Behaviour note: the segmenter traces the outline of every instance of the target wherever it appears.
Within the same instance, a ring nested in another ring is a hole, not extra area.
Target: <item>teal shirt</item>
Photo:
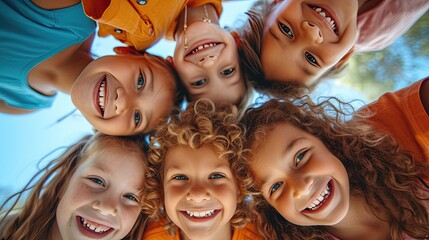
[[[56,96],[48,96],[41,94],[30,87],[27,81],[27,76],[31,69],[43,61],[71,46],[85,41],[89,36],[95,32],[96,25],[94,21],[90,19],[85,15],[81,4],[77,4],[73,6],[65,8],[53,10],[46,10],[38,7],[29,0],[0,0],[0,100],[5,101],[7,105],[23,109],[36,109],[45,108],[51,106]]]

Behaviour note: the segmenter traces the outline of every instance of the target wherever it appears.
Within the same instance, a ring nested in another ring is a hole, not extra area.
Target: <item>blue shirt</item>
[[[31,88],[27,81],[27,76],[31,69],[43,61],[46,60],[70,46],[83,42],[95,31],[96,24],[84,14],[81,3],[65,8],[52,10],[48,10],[40,8],[29,0],[0,0],[0,100],[5,101],[7,105],[23,109],[36,109],[45,108],[51,106],[55,96],[47,96],[40,93]]]

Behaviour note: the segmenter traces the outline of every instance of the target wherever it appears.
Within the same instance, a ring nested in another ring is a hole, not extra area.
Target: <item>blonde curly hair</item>
[[[189,104],[186,110],[182,112],[176,112],[168,122],[158,127],[156,131],[156,136],[152,136],[150,140],[149,151],[149,167],[147,173],[145,185],[145,196],[143,210],[148,216],[156,220],[162,220],[167,222],[167,227],[172,236],[176,230],[176,227],[171,221],[162,207],[164,202],[163,176],[164,168],[164,161],[169,148],[179,145],[183,145],[188,146],[193,149],[197,149],[207,145],[213,148],[217,153],[219,157],[228,161],[236,182],[240,195],[240,200],[235,213],[230,222],[233,228],[243,227],[253,218],[252,214],[248,209],[249,201],[244,201],[247,195],[255,194],[249,190],[253,185],[253,181],[250,175],[246,159],[249,152],[244,147],[244,133],[237,120],[238,115],[237,108],[232,105],[226,105],[218,107],[208,99],[199,99],[198,101]]]
[[[263,139],[277,124],[286,122],[319,138],[326,146],[344,165],[347,171],[350,184],[351,194],[363,196],[367,206],[375,217],[385,216],[384,220],[390,222],[390,239],[401,239],[404,233],[413,238],[424,239],[429,236],[429,215],[425,205],[428,201],[429,184],[425,181],[429,178],[429,166],[425,163],[426,159],[415,159],[405,151],[401,150],[397,143],[389,136],[376,130],[369,125],[363,123],[356,118],[349,118],[354,111],[352,106],[333,97],[315,104],[308,95],[291,100],[272,99],[260,107],[248,110],[242,120],[243,125],[247,128],[246,136],[247,147],[255,151],[263,144]],[[257,196],[260,214],[259,225],[260,230],[270,235],[269,239],[330,239],[325,228],[321,226],[304,227],[292,224],[285,219],[261,197]],[[359,113],[354,113],[361,118],[369,117]]]

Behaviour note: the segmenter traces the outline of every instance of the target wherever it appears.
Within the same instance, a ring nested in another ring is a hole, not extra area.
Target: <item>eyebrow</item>
[[[280,156],[283,157],[287,155],[298,143],[304,139],[303,137],[295,139],[285,147],[282,151]],[[261,182],[261,186],[265,185],[270,179],[271,181],[272,175],[268,175],[270,176],[266,176]]]

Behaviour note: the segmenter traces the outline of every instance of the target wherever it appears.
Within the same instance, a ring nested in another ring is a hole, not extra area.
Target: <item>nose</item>
[[[186,200],[190,201],[201,202],[206,200],[210,200],[211,195],[206,187],[201,185],[202,184],[194,184],[189,190],[186,196]]]
[[[303,28],[305,32],[307,37],[313,42],[318,44],[323,42],[323,36],[321,31],[319,27],[315,24],[311,23],[307,21],[304,21],[302,24],[302,28]]]
[[[115,108],[115,112],[116,114],[120,114],[125,111],[128,107],[129,103],[129,97],[123,88],[118,88],[116,91],[116,96],[114,102]]]
[[[111,197],[106,199],[94,201],[93,206],[93,208],[103,215],[107,215],[116,216],[118,212],[117,205],[117,201]]]
[[[214,65],[215,61],[216,62],[218,58],[218,56],[214,55],[208,55],[203,57],[198,60],[197,64],[201,66],[210,66]]]
[[[299,198],[304,195],[306,195],[310,193],[312,188],[313,182],[312,178],[308,176],[298,177],[296,176],[288,182],[291,182],[292,188],[293,193],[292,193],[294,198]]]

